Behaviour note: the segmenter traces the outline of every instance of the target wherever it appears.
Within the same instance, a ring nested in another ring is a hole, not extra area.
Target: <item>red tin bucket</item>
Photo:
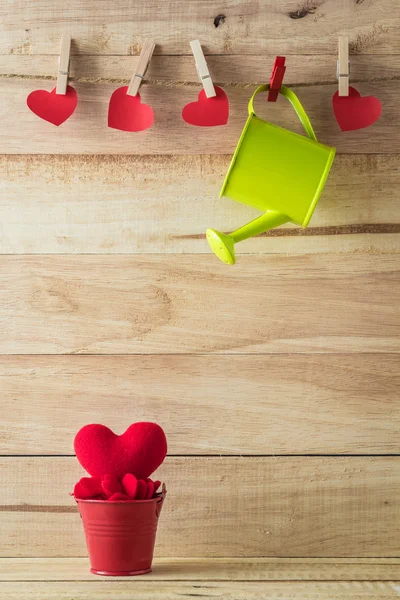
[[[113,502],[100,500],[77,500],[79,509],[83,523],[91,566],[91,572],[99,575],[118,576],[129,576],[145,574],[151,570],[158,520],[163,504],[165,493],[155,498],[146,500],[118,501]]]

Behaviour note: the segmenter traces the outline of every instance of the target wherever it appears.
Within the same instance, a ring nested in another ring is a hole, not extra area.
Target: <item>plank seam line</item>
[[[10,160],[27,157],[32,158],[47,158],[51,157],[56,160],[62,159],[75,160],[81,160],[82,158],[86,160],[99,158],[112,160],[129,159],[136,160],[142,162],[145,158],[162,159],[170,158],[174,160],[178,157],[185,160],[194,156],[201,157],[226,157],[227,160],[232,158],[232,153],[212,154],[199,153],[201,154],[178,155],[169,153],[163,154],[106,154],[102,153],[86,154],[67,154],[37,153],[33,154],[25,153],[0,153],[0,158],[6,158]],[[383,157],[400,157],[400,152],[392,152],[388,153],[382,152],[361,153],[347,152],[341,152],[336,156],[361,157],[371,157],[376,156]]]
[[[359,224],[337,225],[331,225],[316,227],[300,228],[277,228],[261,233],[256,237],[302,237],[352,235],[373,234],[383,234],[400,233],[400,223],[378,223],[376,224]],[[175,235],[172,239],[204,239],[205,233],[197,234]]]
[[[157,582],[169,583],[172,585],[175,583],[187,583],[188,585],[192,583],[200,584],[215,583],[223,583],[234,586],[242,583],[265,584],[288,583],[320,583],[318,584],[327,583],[345,584],[354,583],[375,583],[400,584],[400,580],[392,579],[365,579],[361,578],[355,579],[260,579],[219,579],[215,578],[200,579],[165,579],[157,577],[157,579],[152,578],[145,581],[134,581],[135,585],[139,584],[144,585]],[[62,583],[79,583],[86,584],[111,583],[119,582],[127,583],[132,580],[116,578],[114,582],[109,580],[101,579],[97,580],[73,579],[64,580],[60,579],[54,580],[40,579],[0,579],[0,583],[11,583],[15,584],[22,583],[33,583],[47,585]]]
[[[52,358],[71,357],[75,356],[84,357],[100,357],[104,358],[135,357],[150,357],[154,356],[165,357],[197,357],[201,356],[216,357],[254,357],[283,357],[314,356],[326,357],[340,356],[380,356],[388,356],[397,357],[400,353],[400,347],[398,351],[384,351],[380,352],[374,351],[358,351],[342,353],[340,351],[335,353],[329,352],[319,352],[301,351],[294,353],[262,352],[254,352],[242,353],[214,351],[211,350],[208,354],[200,353],[160,353],[154,352],[125,354],[127,353],[115,354],[82,352],[75,350],[67,351],[63,353],[54,353],[50,354],[44,353],[16,353],[0,354],[0,358],[17,357],[43,358],[44,357]]]
[[[216,458],[226,459],[229,458],[254,458],[258,459],[269,458],[352,458],[382,458],[389,457],[400,458],[400,453],[367,454],[363,453],[348,454],[344,453],[333,454],[315,453],[317,454],[307,453],[305,454],[168,454],[166,458],[197,458],[201,459]],[[76,454],[0,454],[0,458],[8,459],[17,458],[65,458],[75,458]]]
[[[102,358],[102,359],[117,358],[125,358],[140,357],[144,358],[153,356],[164,357],[188,357],[192,358],[197,357],[204,357],[209,358],[229,356],[230,357],[247,358],[254,361],[254,354],[261,356],[280,357],[289,357],[295,359],[299,356],[311,356],[320,355],[326,357],[349,357],[369,355],[378,357],[385,356],[389,356],[398,357],[398,352],[381,352],[373,351],[351,352],[329,352],[319,353],[303,351],[304,352],[265,352],[253,353],[227,352],[218,354],[207,352],[179,353],[123,353],[119,354],[111,353],[93,353],[83,354],[79,356]],[[79,355],[71,353],[54,354],[40,353],[12,353],[8,354],[0,353],[0,359],[12,357],[31,358],[43,358],[43,357],[56,359],[66,357],[73,357]],[[0,379],[8,375],[0,374]]]
[[[256,556],[252,555],[236,556],[228,556],[224,555],[211,557],[201,556],[178,557],[170,556],[157,556],[157,559],[167,560],[200,561],[212,561],[216,559],[230,560],[234,562],[241,562],[249,560],[256,562],[260,560],[271,560],[274,562],[281,561],[304,560],[308,565],[322,560],[322,565],[327,564],[327,565],[338,564],[332,561],[344,561],[348,560],[355,561],[362,561],[358,563],[353,562],[344,564],[342,566],[354,565],[359,566],[365,564],[388,566],[397,565],[400,560],[400,554],[395,556],[355,556],[351,555],[339,556],[286,556],[288,555],[280,556],[262,555]],[[0,566],[3,561],[15,560],[28,561],[61,560],[67,562],[71,560],[88,560],[87,555],[61,556],[61,555],[39,556],[10,556],[0,556]],[[391,561],[386,563],[382,563],[385,560]],[[332,562],[325,563],[326,559]]]

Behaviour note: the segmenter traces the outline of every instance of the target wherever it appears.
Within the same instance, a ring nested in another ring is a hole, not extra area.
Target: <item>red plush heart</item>
[[[118,493],[122,493],[123,491],[122,486],[118,478],[113,475],[107,474],[101,478],[101,483],[104,494],[108,497],[112,496]]]
[[[229,114],[229,101],[224,91],[219,87],[215,86],[216,96],[211,98],[207,98],[204,89],[199,93],[197,102],[188,103],[183,109],[182,116],[186,123],[193,125],[206,127],[223,125],[227,123]]]
[[[134,499],[136,496],[137,489],[138,485],[138,481],[136,477],[132,474],[128,473],[122,478],[122,486],[125,493],[127,495],[131,498]]]
[[[145,497],[146,499],[150,499],[153,497],[154,491],[154,484],[152,480],[150,479],[148,479],[146,483],[147,487],[146,495]]]
[[[154,121],[154,114],[152,109],[149,105],[141,103],[140,94],[133,96],[127,94],[128,86],[124,86],[114,91],[110,99],[108,117],[108,127],[131,132],[137,132],[142,131],[152,126]]]
[[[130,501],[131,499],[130,497],[122,493],[118,492],[117,492],[108,498],[107,497],[107,501],[113,502],[116,501]]]
[[[146,479],[162,464],[167,452],[167,443],[163,429],[155,423],[141,422],[131,425],[122,436],[115,435],[108,427],[97,424],[86,425],[77,433],[74,443],[75,452],[80,463],[87,472],[93,476],[102,476],[108,474],[121,478],[127,473],[133,473],[137,479]]]
[[[72,115],[77,105],[78,99],[77,93],[73,87],[67,85],[67,90],[65,95],[56,95],[56,87],[50,92],[43,90],[38,90],[31,92],[27,98],[27,104],[31,111],[41,118],[57,126],[61,125],[65,121]]]
[[[333,108],[336,119],[342,131],[356,130],[367,127],[374,123],[381,116],[381,102],[375,97],[371,96],[361,97],[360,93],[353,87],[349,87],[349,96],[339,96],[338,92],[335,93],[332,100]]]
[[[136,500],[145,499],[146,497],[148,486],[147,488],[147,483],[146,481],[141,479],[142,480],[138,480],[138,482],[136,494],[135,498]]]
[[[78,483],[75,485],[73,494],[75,498],[80,499],[92,499],[103,495],[103,490],[102,486],[101,479],[97,477],[87,478],[89,477],[85,477],[80,479]]]

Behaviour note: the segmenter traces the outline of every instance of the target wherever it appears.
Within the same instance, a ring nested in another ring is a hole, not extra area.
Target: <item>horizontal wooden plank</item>
[[[218,196],[232,156],[117,156],[36,156],[2,155],[0,159],[0,175],[3,193],[0,198],[0,254],[48,253],[82,253],[107,254],[139,253],[210,252],[204,236],[208,226],[229,232],[259,214],[248,206]],[[367,155],[338,155],[322,197],[309,227],[304,229],[288,224],[240,245],[241,252],[297,254],[364,251],[373,252],[400,252],[400,214],[399,209],[400,155]]]
[[[400,409],[398,398],[400,383],[400,359],[398,355],[319,355],[285,356],[136,356],[0,357],[0,388],[2,392],[2,426],[7,433],[0,439],[0,455],[40,454],[44,455],[73,454],[71,436],[85,424],[99,418],[116,431],[122,432],[129,422],[147,420],[159,422],[166,431],[170,454],[254,454],[379,454],[400,453]],[[229,424],[227,428],[227,410],[229,414]]]
[[[156,552],[158,556],[207,556],[354,557],[395,557],[399,555],[400,526],[398,498],[400,491],[400,457],[349,457],[193,458],[168,458],[156,475],[167,483],[168,495],[160,522]],[[2,534],[1,556],[22,557],[49,557],[86,556],[86,551],[81,522],[74,501],[67,494],[82,473],[74,457],[0,458],[1,490],[0,523]]]
[[[117,600],[131,600],[133,595],[140,595],[141,600],[179,600],[193,597],[242,600],[277,600],[289,598],[293,600],[349,600],[355,598],[366,600],[387,600],[398,597],[400,589],[400,582],[295,582],[229,582],[216,582],[211,585],[200,581],[191,583],[179,582],[165,582],[162,587],[155,587],[153,582],[143,579],[131,578],[131,581],[101,581],[95,580],[88,582],[62,582],[50,584],[46,582],[32,582],[27,587],[26,582],[5,582],[0,593],[0,598],[6,600],[69,600],[93,600],[107,600],[111,597]]]
[[[235,87],[251,88],[267,82],[269,78],[268,65],[272,68],[277,51],[270,54],[261,52],[255,55],[207,55],[207,63],[214,82],[226,88]],[[128,85],[131,77],[138,64],[139,56],[108,56],[72,55],[69,74],[71,84],[90,83],[101,86],[105,84],[120,85]],[[296,54],[288,56],[286,61],[285,84],[301,87],[308,86],[338,85],[336,75],[337,48],[335,44],[334,53],[316,56],[313,54]],[[160,94],[165,87],[200,87],[193,57],[188,45],[189,54],[168,56],[154,54],[144,79],[141,93],[148,85],[161,87]],[[57,56],[24,54],[0,54],[0,79],[15,79],[54,82],[57,74]],[[400,54],[391,53],[387,56],[376,54],[351,54],[351,83],[360,83],[375,82],[377,95],[381,82],[397,81],[400,65]]]
[[[64,31],[70,31],[74,41],[73,52],[84,54],[137,54],[144,39],[150,37],[156,40],[158,53],[189,54],[189,40],[199,37],[209,54],[257,54],[263,52],[287,54],[303,53],[308,54],[324,53],[337,54],[337,37],[345,32],[350,36],[352,51],[363,53],[399,52],[399,6],[396,0],[382,0],[378,3],[328,0],[305,4],[301,2],[266,0],[260,3],[250,3],[243,0],[226,1],[194,0],[179,4],[179,11],[174,0],[154,1],[149,5],[119,0],[99,4],[93,0],[86,2],[84,8],[78,0],[67,3],[51,0],[28,0],[22,4],[16,0],[10,0],[0,8],[0,52],[4,54],[58,54],[60,34]]]
[[[236,267],[228,267],[213,256],[195,256],[183,255],[134,257],[114,256],[3,256],[0,266],[0,302],[0,354],[49,354],[58,353],[111,354],[216,352],[221,353],[287,353],[399,352],[399,316],[396,307],[400,304],[399,255],[360,255],[330,256],[328,261],[323,255],[305,256],[240,256]]]
[[[146,575],[146,580],[159,581],[287,581],[395,581],[399,576],[400,560],[393,558],[349,559],[316,559],[242,558],[157,558],[153,564],[153,571]],[[0,581],[39,581],[54,582],[108,580],[108,577],[94,577],[89,571],[87,558],[1,558],[0,563]],[[129,577],[120,577],[116,580],[130,581]]]
[[[181,117],[182,108],[189,102],[196,100],[200,86],[160,87],[152,85],[144,86],[141,99],[153,107],[155,115],[154,125],[148,130],[136,133],[118,131],[107,126],[109,98],[118,85],[76,83],[79,99],[78,106],[72,117],[60,127],[56,127],[33,114],[26,106],[26,98],[32,90],[39,88],[51,90],[55,82],[28,79],[6,78],[2,81],[3,99],[0,105],[0,117],[3,124],[0,134],[1,152],[11,154],[192,154],[229,154],[233,153],[247,117],[247,105],[254,87],[231,87],[227,89],[230,105],[230,115],[228,124],[222,127],[196,127],[185,123]],[[382,100],[383,111],[379,120],[369,128],[343,133],[336,122],[332,109],[332,96],[337,89],[337,84],[317,85],[294,88],[307,111],[320,141],[337,148],[338,152],[355,153],[400,153],[400,115],[397,109],[400,92],[400,80],[390,80],[379,83],[379,95]],[[256,104],[256,111],[260,116],[302,134],[301,124],[288,102],[266,103],[261,97]],[[356,85],[363,96],[377,93],[377,82],[367,82]]]

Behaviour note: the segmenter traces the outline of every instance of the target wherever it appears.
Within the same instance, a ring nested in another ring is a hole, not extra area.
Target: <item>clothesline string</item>
[[[81,77],[69,77],[70,82],[99,85],[129,84],[130,78]],[[152,85],[156,87],[178,88],[181,87],[199,87],[199,82],[195,81],[155,80],[144,80],[142,85]],[[54,81],[54,75],[34,75],[22,74],[4,73],[0,75],[0,79],[34,80],[49,81]],[[266,82],[222,82],[214,81],[215,84],[221,87],[247,89],[257,87]],[[328,85],[337,85],[337,80],[333,78],[329,80],[306,83],[307,82],[295,82],[288,84],[293,88],[318,87]],[[366,83],[381,82],[400,81],[400,76],[398,75],[387,77],[378,77],[370,78],[352,79],[352,83]]]

